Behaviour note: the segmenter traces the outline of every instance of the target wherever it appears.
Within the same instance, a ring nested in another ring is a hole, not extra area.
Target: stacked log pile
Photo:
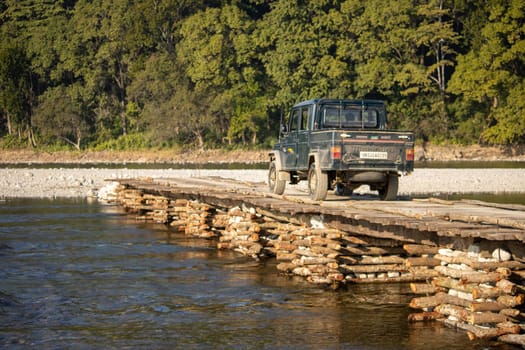
[[[287,224],[282,224],[272,230],[277,237],[269,242],[276,252],[276,259],[280,262],[277,266],[278,270],[288,274],[301,276],[306,278],[310,283],[338,285],[344,281],[344,276],[339,270],[339,264],[337,259],[340,254],[339,250],[340,246],[339,241],[343,234],[340,230],[318,228]]]
[[[412,299],[410,306],[418,311],[409,316],[410,321],[439,320],[450,326],[465,330],[471,338],[497,338],[502,341],[525,346],[525,263],[513,259],[512,255],[498,248],[490,256],[483,256],[472,249],[465,251],[438,248],[437,244],[453,237],[471,239],[476,237],[477,241],[492,244],[500,240],[512,244],[523,242],[520,222],[500,232],[499,228],[485,227],[480,228],[465,221],[486,221],[470,214],[460,222],[451,222],[449,212],[445,215],[448,221],[439,223],[440,231],[426,221],[419,222],[421,214],[417,214],[413,221],[398,218],[394,214],[359,212],[339,216],[336,212],[322,215],[333,215],[333,219],[317,221],[319,212],[306,206],[298,208],[293,204],[274,203],[266,198],[251,202],[240,201],[212,201],[213,206],[196,201],[174,197],[201,198],[199,194],[175,193],[169,198],[162,196],[166,190],[158,191],[159,195],[152,195],[120,185],[116,187],[116,201],[129,211],[137,214],[137,219],[167,224],[185,234],[207,238],[218,238],[218,249],[232,249],[252,258],[275,256],[278,270],[291,276],[300,276],[310,282],[335,286],[352,283],[395,282],[411,282],[410,287],[418,296]],[[472,229],[472,233],[462,233],[461,229]],[[428,237],[437,234],[443,241]],[[234,202],[243,207],[229,208]],[[252,205],[257,208],[246,208],[245,205]],[[492,237],[497,233],[497,240]]]
[[[186,206],[186,212],[179,212],[179,220],[185,221],[184,231],[186,235],[203,238],[212,238],[217,236],[218,232],[212,228],[215,212],[215,208],[213,208],[209,205],[195,201],[187,201]]]
[[[121,204],[127,212],[137,213],[136,220],[153,222],[168,225],[179,231],[192,236],[204,238],[211,238],[217,236],[217,232],[212,229],[215,208],[197,201],[192,201],[184,199],[170,199],[163,196],[147,194],[140,190],[128,189],[123,187],[116,190],[116,202]]]
[[[275,256],[279,263],[277,267],[281,272],[291,275],[302,276],[311,283],[337,285],[348,283],[395,282],[425,280],[438,274],[432,267],[441,262],[428,256],[429,252],[434,254],[436,247],[408,244],[386,238],[377,238],[316,225],[312,227],[277,221],[256,213],[255,208],[241,208],[237,207],[224,211],[199,202],[182,199],[168,199],[161,196],[154,196],[130,189],[120,191],[119,201],[127,210],[138,213],[137,219],[164,223],[188,235],[207,238],[218,237],[219,241],[217,245],[219,249],[231,249],[255,258]]]
[[[241,253],[244,255],[258,258],[262,255],[263,247],[260,241],[261,224],[264,220],[261,215],[256,215],[254,209],[247,209],[243,210],[237,206],[228,211],[227,215],[216,216],[214,223],[215,228],[219,228],[224,227],[219,238],[218,249],[232,249]]]
[[[438,275],[433,267],[441,263],[430,255],[438,249],[436,247],[413,244],[403,244],[403,242],[384,238],[377,238],[360,235],[353,235],[346,233],[342,238],[343,246],[339,260],[341,264],[340,269],[345,273],[347,282],[356,283],[389,282],[402,282],[423,281]]]
[[[422,311],[410,315],[408,320],[415,321],[438,319],[450,326],[465,330],[471,339],[480,338],[511,338],[515,343],[525,335],[519,335],[522,331],[523,314],[525,299],[524,288],[522,284],[525,264],[510,259],[510,255],[506,254],[505,261],[501,260],[500,254],[501,250],[495,250],[493,259],[480,257],[479,253],[470,253],[448,249],[441,249],[434,257],[442,263],[434,268],[440,274],[426,284],[411,284],[412,291],[417,294],[427,294],[412,299],[409,306]]]

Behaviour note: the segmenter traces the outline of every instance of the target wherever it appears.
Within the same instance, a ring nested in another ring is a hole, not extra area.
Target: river
[[[495,344],[478,341],[469,341],[465,333],[433,323],[408,324],[407,315],[412,311],[406,306],[412,296],[406,284],[356,285],[337,291],[321,289],[298,279],[293,279],[276,274],[275,261],[255,261],[231,251],[217,251],[214,241],[190,238],[171,231],[164,226],[137,223],[117,207],[79,199],[58,200],[14,199],[0,202],[0,348],[16,349],[349,349],[485,349]],[[506,345],[497,345],[497,349],[512,349]]]

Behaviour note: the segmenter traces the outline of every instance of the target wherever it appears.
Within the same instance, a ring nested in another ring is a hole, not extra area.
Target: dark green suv
[[[382,200],[396,200],[398,188],[398,177],[412,172],[414,167],[414,137],[413,132],[387,131],[387,116],[384,102],[376,100],[316,99],[302,102],[293,106],[286,120],[282,123],[279,141],[269,155],[270,159],[268,180],[270,192],[283,195],[286,183],[295,184],[302,180],[308,180],[309,196],[314,200],[325,200],[328,190],[334,189],[337,194],[351,194],[353,190],[364,184],[369,185],[372,190],[377,190]]]

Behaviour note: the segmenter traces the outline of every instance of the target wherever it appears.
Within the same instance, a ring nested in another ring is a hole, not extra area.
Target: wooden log
[[[375,264],[379,265],[386,264],[403,264],[405,261],[405,259],[397,255],[392,255],[388,256],[363,256],[361,260],[360,259],[359,264],[367,265],[371,265]]]
[[[519,346],[525,347],[525,334],[505,334],[500,336],[499,336],[498,340],[502,342],[517,345],[521,345]]]
[[[474,312],[470,314],[467,320],[469,324],[474,324],[478,325],[483,324],[493,324],[505,322],[509,321],[508,317],[502,314],[501,314],[488,311],[486,312]]]
[[[429,254],[437,254],[438,252],[438,247],[436,246],[423,245],[413,244],[405,244],[404,243],[403,248],[409,255],[414,255],[419,256]]]
[[[401,243],[392,239],[375,237],[365,236],[360,235],[356,236],[348,232],[344,232],[346,233],[341,238],[341,242],[346,244],[366,246],[370,246],[391,248],[395,247],[400,249],[398,249],[400,253],[406,253],[402,248]]]
[[[502,274],[495,272],[488,272],[466,271],[460,270],[448,267],[449,266],[436,266],[434,269],[443,275],[462,280],[466,283],[481,283],[496,282],[504,278]]]
[[[319,236],[309,236],[310,240],[312,245],[326,246],[339,247],[333,249],[337,249],[341,247],[339,243],[331,239]]]
[[[436,320],[443,317],[440,313],[433,311],[429,311],[431,312],[427,312],[413,313],[409,314],[408,319],[409,322],[418,322],[431,321]]]
[[[332,272],[336,272],[338,271],[331,268],[326,265],[322,264],[319,265],[307,265],[308,269],[313,273],[319,274],[323,274],[327,275],[327,274]]]
[[[408,273],[414,278],[414,281],[420,281],[422,280],[427,281],[434,278],[438,277],[439,273],[433,269],[431,269],[424,267],[412,267],[408,269]]]
[[[470,311],[475,312],[495,311],[499,311],[504,309],[508,306],[501,304],[497,302],[486,301],[484,302],[474,302],[470,303],[469,308]]]
[[[516,306],[521,305],[524,303],[525,299],[525,295],[523,294],[519,294],[515,296],[509,295],[502,295],[497,298],[497,302],[505,305],[512,308]]]
[[[503,336],[504,334],[508,334],[508,332],[516,332],[516,327],[507,326],[497,327],[481,327],[463,322],[447,319],[442,320],[446,325],[466,331],[469,337],[469,339],[473,340],[477,338],[482,339],[489,339]]]
[[[431,284],[427,283],[410,283],[410,288],[413,294],[433,294],[443,290],[435,286]]]
[[[303,248],[299,248],[292,251],[292,252],[298,256],[303,256],[318,257],[322,257],[325,255],[317,253],[310,249]]]
[[[311,240],[307,239],[294,239],[293,241],[297,246],[312,247]]]
[[[420,266],[437,266],[441,264],[441,261],[437,259],[430,257],[410,257],[404,260],[406,261],[404,262],[407,267]]]
[[[505,308],[500,310],[499,309],[499,313],[504,315],[510,318],[514,319],[520,316],[521,314],[520,310],[515,309],[511,308]]]
[[[513,295],[518,291],[518,287],[515,283],[508,281],[510,280],[502,279],[496,283],[496,287],[500,289],[503,293]]]
[[[291,261],[297,258],[297,255],[286,251],[277,251],[276,256],[276,260],[281,261]]]
[[[298,247],[297,245],[289,241],[275,241],[277,242],[273,242],[273,245],[276,249],[281,250],[293,251],[297,249]]]
[[[404,271],[408,271],[404,265],[396,264],[389,264],[367,265],[347,265],[345,264],[340,266],[344,271],[356,273],[372,273],[398,271],[396,272]]]
[[[463,283],[462,281],[448,277],[444,277],[440,276],[433,279],[432,284],[436,287],[440,287],[449,289],[453,289],[461,291],[468,293],[472,293],[476,288],[479,288],[479,284],[469,283]]]
[[[465,307],[469,304],[466,300],[450,295],[446,293],[441,292],[431,296],[417,297],[412,299],[409,305],[411,308],[420,309],[424,309],[428,308],[435,307],[441,304],[448,304],[456,306]]]
[[[296,265],[292,263],[282,262],[278,264],[277,264],[276,268],[280,271],[285,272],[291,272],[295,267],[296,269]]]
[[[460,306],[448,304],[440,304],[435,307],[434,311],[435,311],[447,316],[451,316],[459,320],[466,322],[470,316],[471,312]]]
[[[315,253],[320,254],[331,257],[336,257],[340,255],[340,252],[337,250],[329,247],[311,246],[310,250]]]
[[[342,248],[338,250],[342,253],[341,254],[353,256],[374,255],[372,256],[393,255],[398,255],[404,253],[403,249],[399,247],[391,247],[393,248],[385,247],[373,247],[375,246],[367,247],[359,247],[347,246]]]
[[[404,283],[418,281],[423,281],[428,279],[428,276],[423,276],[416,274],[399,274],[396,276],[389,276],[390,274],[378,276],[366,276],[366,273],[364,278],[360,276],[354,277],[350,276],[346,276],[345,279],[348,283],[357,283],[355,284],[363,283]]]
[[[295,267],[292,271],[293,274],[305,277],[308,276],[312,275],[312,272],[307,267],[301,266],[299,267]]]
[[[344,281],[345,278],[344,274],[337,272],[331,272],[327,274],[327,277],[332,281],[336,282],[340,282]]]
[[[455,255],[436,254],[434,257],[444,262],[451,264],[464,264],[469,266],[477,270],[494,271],[499,268],[518,269],[525,268],[525,264],[518,261],[513,260],[507,261],[498,261],[496,258],[491,261],[479,261],[477,257],[472,257],[467,255],[467,253],[455,251]]]
[[[474,299],[481,299],[496,298],[500,296],[505,294],[501,289],[496,287],[482,286],[480,285],[472,290],[472,295]]]
[[[293,259],[292,262],[293,263],[299,266],[310,265],[331,264],[336,264],[330,266],[335,266],[334,268],[338,267],[337,261],[334,259],[323,257],[313,257],[301,256],[301,257],[297,259]]]
[[[343,236],[343,232],[339,230],[330,228],[312,228],[308,230],[308,231],[310,235],[322,236],[323,237],[329,238],[328,236],[334,237],[329,239],[338,239],[342,237]]]
[[[449,289],[448,292],[448,294],[459,298],[463,300],[469,301],[473,301],[473,298],[471,293],[469,293],[453,289]]]
[[[359,262],[358,258],[350,256],[346,256],[340,255],[337,257],[337,261],[341,264],[346,264],[351,265],[358,264]]]

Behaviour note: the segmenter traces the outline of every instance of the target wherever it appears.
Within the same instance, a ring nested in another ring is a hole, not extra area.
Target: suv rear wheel
[[[398,189],[398,176],[394,174],[390,174],[389,176],[388,174],[388,179],[383,188],[382,188],[378,190],[379,194],[381,200],[389,201],[396,200]]]
[[[325,199],[327,195],[328,187],[328,173],[324,172],[317,168],[315,162],[310,165],[308,175],[308,186],[311,199],[317,201],[321,201]]]

